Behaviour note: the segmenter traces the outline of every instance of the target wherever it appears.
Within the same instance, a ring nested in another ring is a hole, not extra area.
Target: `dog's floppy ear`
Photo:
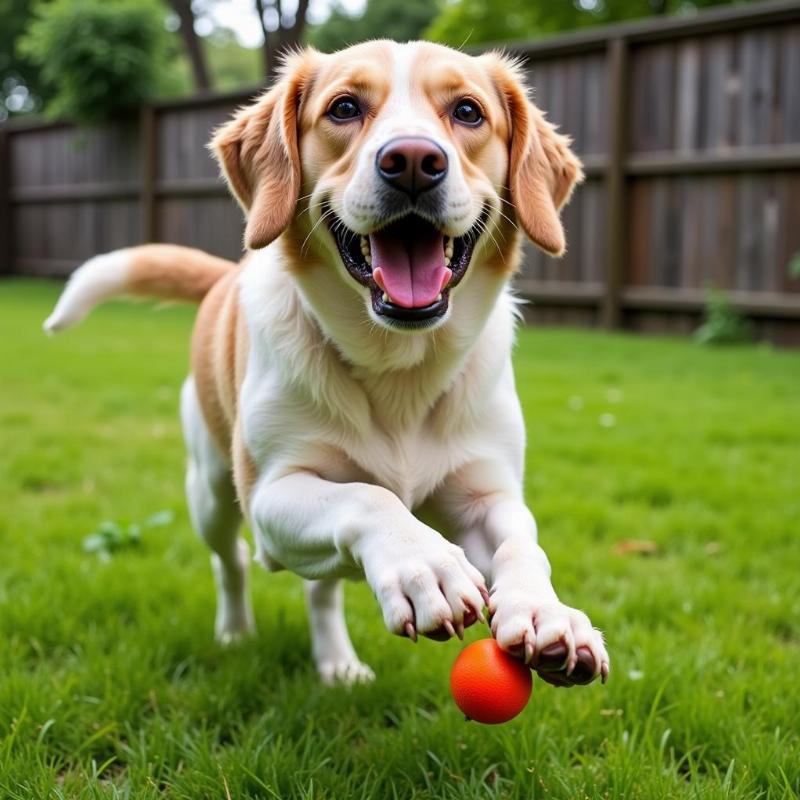
[[[518,219],[530,239],[543,250],[554,256],[560,256],[565,250],[564,230],[558,212],[568,200],[575,185],[583,179],[581,163],[570,148],[570,139],[560,133],[528,99],[519,64],[501,56],[490,54],[492,69],[499,91],[507,107],[510,127],[509,178],[510,195]]]
[[[277,83],[253,104],[238,111],[235,117],[216,131],[210,145],[232,192],[246,213],[245,246],[250,249],[263,248],[281,234],[293,216],[300,190],[301,173],[298,143],[298,110],[303,91],[309,85],[318,53],[309,48],[287,56]]]

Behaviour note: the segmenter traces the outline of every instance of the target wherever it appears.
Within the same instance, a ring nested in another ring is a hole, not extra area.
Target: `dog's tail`
[[[43,325],[45,331],[52,333],[74,325],[87,316],[92,309],[107,299],[123,295],[200,302],[216,282],[236,267],[235,263],[192,248],[163,244],[148,244],[96,256],[87,261],[72,274],[53,311]]]

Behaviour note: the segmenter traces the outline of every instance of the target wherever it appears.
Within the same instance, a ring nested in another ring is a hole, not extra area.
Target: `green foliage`
[[[223,92],[243,87],[251,87],[263,83],[262,66],[262,52],[260,48],[245,48],[238,43],[233,32],[225,28],[219,28],[202,41],[215,89]]]
[[[683,0],[563,0],[557,2],[532,2],[526,0],[457,0],[445,5],[437,18],[425,32],[427,38],[455,46],[520,39],[649,16],[655,13],[683,13],[707,6],[729,4],[733,0],[696,0],[690,3]]]
[[[42,281],[0,281],[0,799],[261,800],[578,800],[790,800],[800,794],[800,720],[797,454],[800,450],[800,354],[757,347],[706,349],[680,339],[521,329],[513,361],[529,437],[525,486],[562,600],[587,611],[606,634],[613,664],[609,685],[558,690],[537,679],[528,709],[506,726],[467,724],[449,697],[448,674],[461,642],[410,641],[386,634],[377,604],[365,585],[347,582],[345,593],[351,634],[358,653],[377,673],[376,683],[347,691],[320,687],[312,669],[302,584],[294,575],[253,570],[251,585],[259,631],[256,640],[223,650],[213,643],[214,589],[207,548],[191,530],[183,499],[184,454],[177,411],[195,309],[108,303],[81,326],[49,340],[39,330],[61,287]],[[81,550],[81,536],[103,518],[140,519],[157,508],[176,508],[175,524],[143,539],[146,545],[105,562]],[[647,538],[658,552],[647,558],[615,553],[619,541]],[[469,642],[488,633],[477,624],[466,633]]]
[[[41,83],[39,67],[29,59],[15,53],[15,45],[30,19],[32,0],[0,0],[0,123],[10,114],[30,112],[38,107],[45,92]]]
[[[163,25],[163,7],[155,0],[41,0],[34,7],[34,18],[18,45],[19,52],[39,67],[42,81],[52,90],[53,96],[46,108],[47,115],[67,118],[83,123],[94,123],[132,110],[164,88],[167,59],[167,34]]]
[[[83,543],[84,552],[96,554],[102,561],[108,561],[114,553],[123,550],[138,547],[141,543],[142,533],[149,529],[170,524],[174,518],[173,513],[167,509],[153,514],[142,522],[136,522],[125,525],[112,520],[106,520],[99,525],[96,531],[84,538]]]
[[[788,271],[789,277],[795,280],[800,280],[800,251],[797,251],[792,258],[789,264]]]
[[[704,345],[723,345],[740,344],[752,341],[752,327],[748,320],[733,308],[725,294],[721,292],[710,291],[707,298],[705,313],[706,320],[695,333],[694,337],[697,342]]]
[[[351,44],[370,39],[381,38],[390,38],[399,41],[406,41],[420,38],[426,27],[430,25],[440,8],[440,0],[369,0],[363,15],[354,17],[348,14],[341,5],[335,6],[328,20],[317,26],[310,27],[307,36],[309,43],[326,52],[331,52]]]

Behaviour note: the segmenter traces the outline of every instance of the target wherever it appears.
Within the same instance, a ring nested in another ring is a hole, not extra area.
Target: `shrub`
[[[788,271],[789,277],[793,280],[800,280],[800,251],[796,252],[790,262],[788,267]]]
[[[163,11],[155,0],[41,0],[35,5],[33,22],[19,44],[20,52],[40,67],[42,80],[51,87],[53,98],[45,110],[49,116],[68,118],[81,123],[93,123],[131,111],[157,92],[163,84],[167,61],[167,33],[163,24]]]
[[[707,298],[705,312],[705,322],[695,331],[694,338],[698,343],[706,345],[715,345],[738,344],[752,341],[752,328],[749,321],[741,314],[733,308],[724,293],[715,291],[710,291]]]

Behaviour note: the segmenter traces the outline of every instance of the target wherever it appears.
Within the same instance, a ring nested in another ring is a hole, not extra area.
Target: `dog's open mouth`
[[[330,228],[346,269],[357,281],[370,289],[373,308],[376,314],[404,323],[404,327],[425,327],[447,312],[450,291],[464,276],[485,221],[485,214],[463,237],[447,237],[433,225],[415,214],[410,214],[366,236],[359,235],[347,229],[342,222],[331,215]]]

